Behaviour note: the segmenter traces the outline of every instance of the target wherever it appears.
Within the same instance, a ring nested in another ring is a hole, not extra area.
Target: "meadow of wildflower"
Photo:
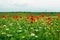
[[[29,12],[25,13],[24,11],[24,13],[20,12],[21,13],[17,12],[9,12],[11,13],[7,12],[2,12],[4,13],[0,13],[0,40],[60,40],[60,13],[39,13],[35,12],[37,13],[31,12],[33,13]]]

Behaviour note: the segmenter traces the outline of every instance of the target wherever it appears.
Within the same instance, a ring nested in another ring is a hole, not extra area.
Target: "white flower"
[[[22,30],[18,30],[17,32],[22,32]]]
[[[6,28],[6,30],[9,30],[9,28]]]
[[[53,25],[53,23],[50,24]]]
[[[36,35],[35,37],[37,38],[39,36]]]
[[[48,28],[45,27],[44,29],[46,30]]]
[[[41,23],[44,25],[45,25],[45,23]]]
[[[57,31],[59,31],[58,29]]]
[[[41,28],[43,27],[38,27]]]
[[[31,36],[35,36],[35,34],[33,33],[31,33]]]
[[[20,25],[18,22],[17,25]]]
[[[7,34],[8,37],[11,37],[13,35],[11,34]]]
[[[25,36],[22,36],[22,38],[25,38]]]
[[[6,25],[2,25],[5,27],[6,27]]]
[[[37,31],[38,31],[38,29],[34,30]]]
[[[18,29],[23,29],[21,27]]]
[[[34,29],[32,27],[29,29]]]
[[[14,23],[10,23],[10,26],[14,25],[12,24]]]
[[[7,34],[4,32],[0,33],[3,34]]]

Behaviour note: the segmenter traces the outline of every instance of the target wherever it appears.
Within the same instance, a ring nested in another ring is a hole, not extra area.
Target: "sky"
[[[0,12],[21,12],[19,11],[28,12],[60,12],[60,0],[0,0]]]

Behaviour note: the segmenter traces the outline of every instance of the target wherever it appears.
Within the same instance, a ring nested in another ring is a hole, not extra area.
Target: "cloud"
[[[60,0],[0,0],[0,11],[40,11],[38,12],[43,11],[47,11],[45,10],[50,11],[60,11]]]

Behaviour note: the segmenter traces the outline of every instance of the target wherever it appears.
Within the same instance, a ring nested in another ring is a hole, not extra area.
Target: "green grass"
[[[40,15],[41,17],[42,12],[41,14],[37,13],[39,14],[30,13],[32,14],[26,13],[27,14],[22,13],[24,14],[21,13],[15,14],[16,13],[12,14],[14,13],[8,14],[10,13],[3,14],[5,13],[1,14],[3,13],[0,14],[1,16],[0,17],[4,15],[7,15],[8,17],[4,19],[5,18],[0,18],[0,40],[60,40],[60,18],[57,20],[53,19],[55,18],[59,18],[55,15],[57,14],[50,14],[51,16],[51,20],[48,22],[51,22],[51,24],[46,23],[49,21],[46,20],[48,16],[48,13],[44,15],[46,15],[46,16],[38,21],[33,23],[33,25],[28,18],[26,21],[25,18],[27,15],[31,15],[36,16],[34,15],[39,16]],[[15,15],[22,16],[24,18],[18,18],[18,21],[16,21],[16,19],[10,17]]]

